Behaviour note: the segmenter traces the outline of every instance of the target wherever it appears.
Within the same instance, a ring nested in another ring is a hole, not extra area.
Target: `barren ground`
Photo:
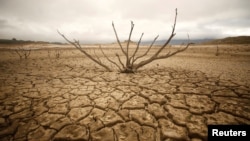
[[[2,48],[0,53],[0,141],[12,140],[16,141],[27,140],[62,140],[121,141],[136,141],[185,140],[207,140],[207,124],[250,124],[250,45],[219,45],[219,56],[215,56],[216,46],[201,46],[197,45],[191,47],[186,51],[167,59],[156,61],[141,69],[136,74],[123,74],[116,71],[108,72],[97,66],[77,50],[72,48],[60,49],[46,49],[32,50],[29,58],[20,60],[18,55],[12,50]],[[104,49],[108,56],[115,59],[114,53],[120,51],[112,47]],[[95,54],[102,60],[104,59],[100,52],[88,49],[90,53]],[[59,51],[60,57],[56,59],[56,55]]]

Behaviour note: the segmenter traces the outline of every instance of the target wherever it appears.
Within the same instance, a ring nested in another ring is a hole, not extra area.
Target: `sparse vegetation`
[[[55,59],[59,59],[61,57],[62,53],[63,52],[59,49],[51,50],[49,49],[47,52],[49,60],[50,58],[51,60],[54,56]]]
[[[18,54],[18,55],[20,59],[20,60],[24,58],[24,59],[28,59],[29,55],[30,57],[31,49],[17,48],[19,49],[15,49],[16,54]]]
[[[170,36],[162,46],[158,48],[156,52],[151,56],[141,61],[137,61],[139,60],[146,57],[150,51],[151,51],[152,47],[159,36],[156,36],[144,54],[136,56],[140,47],[141,40],[144,34],[145,33],[142,33],[136,47],[133,52],[132,54],[130,50],[131,36],[133,31],[134,25],[133,21],[131,21],[131,28],[130,33],[128,39],[126,43],[126,47],[122,46],[122,45],[118,36],[114,23],[112,23],[112,25],[116,38],[116,39],[121,51],[122,51],[122,55],[126,57],[125,63],[121,58],[121,57],[117,52],[116,55],[118,62],[111,59],[104,52],[101,46],[98,47],[101,51],[103,55],[110,63],[114,65],[118,68],[120,72],[125,73],[133,73],[137,71],[140,68],[156,60],[161,59],[165,59],[172,56],[176,54],[184,51],[188,48],[191,43],[189,43],[183,48],[178,49],[172,52],[170,50],[166,53],[161,52],[168,46],[168,45],[172,39],[175,35],[175,30],[177,15],[177,8],[176,10],[174,22],[174,23],[171,34]],[[100,66],[104,68],[109,71],[113,70],[106,64],[101,61],[98,57],[96,59],[96,55],[93,56],[86,51],[77,40],[71,41],[64,36],[63,34],[58,31],[59,34],[68,42],[74,46],[90,59]]]
[[[51,58],[51,51],[49,50],[47,52],[48,54],[48,58]]]
[[[58,59],[60,58],[61,54],[61,50],[55,50],[55,58]]]
[[[250,36],[239,36],[237,37],[229,37],[221,39],[218,39],[202,43],[203,44],[231,44],[229,45],[236,44],[250,44]]]
[[[219,56],[219,46],[217,44],[216,48],[216,52],[215,55],[218,56]]]

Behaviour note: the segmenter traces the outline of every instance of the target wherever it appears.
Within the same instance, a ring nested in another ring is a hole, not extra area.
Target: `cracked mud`
[[[11,63],[2,63],[0,78],[1,83],[0,92],[0,140],[12,140],[16,141],[27,140],[33,141],[34,140],[64,140],[119,141],[137,141],[184,140],[206,140],[208,124],[250,124],[250,89],[248,85],[244,85],[228,80],[217,77],[211,77],[200,71],[190,71],[179,69],[167,68],[147,69],[135,74],[122,74],[115,72],[104,72],[99,69],[92,69],[82,66],[74,66],[74,60],[65,64],[67,60],[50,62],[47,60],[34,60],[14,61]]]

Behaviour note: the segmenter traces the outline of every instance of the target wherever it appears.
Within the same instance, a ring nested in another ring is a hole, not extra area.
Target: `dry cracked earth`
[[[33,141],[61,140],[106,141],[157,141],[190,140],[194,141],[207,140],[207,125],[212,124],[250,124],[250,90],[249,86],[239,85],[238,83],[216,77],[211,77],[200,71],[190,71],[178,69],[166,68],[145,69],[135,74],[123,74],[115,72],[103,72],[102,70],[95,68],[90,69],[86,66],[75,66],[66,60],[60,61],[68,64],[66,65],[59,62],[50,62],[43,60],[25,60],[9,63],[1,63],[0,84],[0,141],[7,141],[11,140],[18,141],[22,141],[26,140]]]

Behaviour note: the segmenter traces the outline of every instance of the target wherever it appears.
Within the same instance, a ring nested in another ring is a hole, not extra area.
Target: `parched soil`
[[[1,57],[0,62],[0,141],[7,141],[11,140],[18,141],[27,140],[31,141],[60,140],[119,141],[150,141],[173,140],[207,140],[207,125],[227,124],[250,124],[250,61],[249,46],[224,48],[219,56],[215,56],[215,48],[209,47],[192,47],[186,51],[168,59],[156,61],[143,68],[134,74],[125,74],[117,72],[108,72],[97,66],[87,58],[83,57],[79,51],[73,49],[61,50],[60,57],[56,59],[56,50],[40,50],[32,51],[30,58],[20,60],[18,56],[14,51],[4,50],[0,52]]]

